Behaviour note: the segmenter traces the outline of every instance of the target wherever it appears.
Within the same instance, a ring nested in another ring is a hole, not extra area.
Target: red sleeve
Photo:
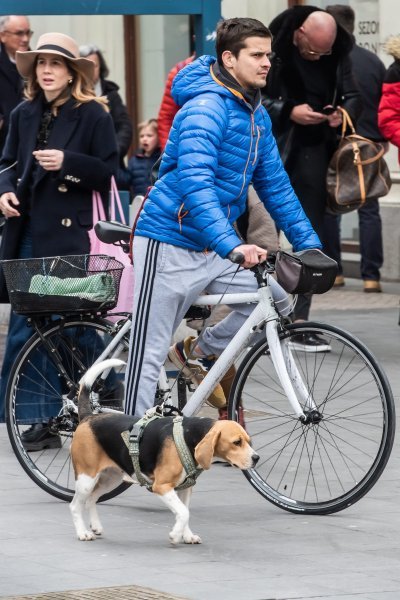
[[[188,64],[194,60],[195,56],[193,55],[176,64],[169,72],[163,96],[158,115],[158,128],[159,142],[161,150],[164,150],[172,124],[174,118],[180,107],[176,104],[171,95],[172,82],[177,73]]]
[[[173,80],[178,70],[177,65],[169,72],[158,115],[158,132],[160,148],[163,150],[166,144],[171,126],[175,115],[179,110],[179,106],[176,104],[171,95],[171,89]]]
[[[400,149],[400,82],[395,83],[384,83],[382,89],[382,94],[379,106],[378,115],[378,125],[383,136]]]

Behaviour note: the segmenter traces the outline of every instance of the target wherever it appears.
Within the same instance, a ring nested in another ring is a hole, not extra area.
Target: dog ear
[[[195,453],[194,453],[196,461],[202,469],[207,470],[210,468],[215,449],[221,432],[214,426],[198,444],[195,448]]]

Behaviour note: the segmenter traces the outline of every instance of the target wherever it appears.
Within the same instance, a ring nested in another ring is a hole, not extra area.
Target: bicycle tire
[[[21,440],[21,435],[27,427],[19,416],[26,406],[27,392],[32,397],[46,398],[46,423],[50,404],[55,407],[52,416],[56,417],[61,405],[61,395],[68,391],[65,383],[66,379],[53,362],[49,368],[47,348],[41,337],[50,342],[60,351],[63,365],[72,381],[77,384],[83,373],[96,359],[100,352],[111,340],[116,331],[111,323],[99,318],[90,319],[75,317],[52,322],[40,330],[40,335],[36,332],[26,343],[20,352],[10,373],[6,395],[6,421],[9,438],[14,452],[19,462],[27,474],[41,489],[55,497],[68,502],[72,500],[74,493],[74,473],[70,457],[69,446],[77,421],[71,421],[71,427],[60,426],[57,430],[61,444],[60,448],[49,448],[38,451],[26,451]],[[124,483],[98,499],[103,501],[113,498],[130,486]],[[123,388],[120,384],[122,374],[113,374],[112,385],[121,392]],[[126,335],[123,341],[122,352],[126,352],[129,340]],[[117,404],[120,399],[104,400],[105,405]],[[42,370],[39,366],[48,365]]]
[[[391,389],[385,374],[375,358],[362,342],[349,333],[336,327],[320,323],[291,324],[280,332],[280,339],[286,341],[302,378],[313,398],[320,416],[307,424],[302,423],[292,412],[272,364],[266,339],[259,341],[245,356],[239,367],[231,391],[228,408],[228,418],[235,420],[243,419],[255,450],[261,456],[258,464],[244,473],[251,485],[265,498],[276,506],[293,513],[324,515],[340,511],[360,500],[375,484],[384,470],[392,449],[395,431],[395,408]],[[332,349],[328,352],[301,352],[293,337],[306,333],[317,334],[326,340]]]

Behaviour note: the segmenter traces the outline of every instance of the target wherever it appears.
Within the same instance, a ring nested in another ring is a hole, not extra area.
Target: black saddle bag
[[[338,266],[335,260],[331,259],[318,249],[311,249],[292,254],[282,251],[278,251],[276,257],[275,268],[278,282],[288,293],[295,294],[301,294],[309,292],[316,294],[321,294],[326,292],[332,287],[338,272]]]

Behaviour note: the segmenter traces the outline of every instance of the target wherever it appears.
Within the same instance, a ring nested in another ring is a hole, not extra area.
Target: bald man
[[[326,205],[326,177],[329,161],[336,147],[338,128],[343,120],[337,106],[343,106],[355,121],[361,110],[361,97],[352,76],[349,55],[353,45],[353,39],[327,12],[311,6],[296,6],[278,15],[269,26],[273,36],[272,49],[274,56],[264,92],[264,103],[269,113],[282,158],[296,193],[314,229],[323,241],[324,217]],[[294,343],[295,350],[311,352],[325,352],[331,350],[326,341],[315,335],[300,336]],[[293,320],[300,321],[308,320],[311,304],[311,295],[299,296]]]
[[[0,155],[1,155],[8,129],[9,116],[14,107],[22,100],[23,94],[23,81],[16,68],[15,59],[16,51],[25,51],[29,49],[29,45],[32,33],[29,21],[26,16],[12,15],[0,16]]]

